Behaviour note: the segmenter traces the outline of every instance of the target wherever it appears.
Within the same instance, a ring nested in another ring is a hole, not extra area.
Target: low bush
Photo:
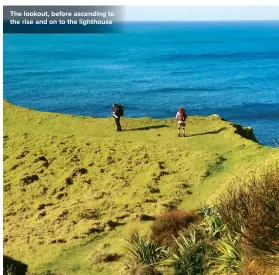
[[[168,256],[168,251],[163,246],[159,246],[153,242],[148,240],[147,236],[142,237],[136,232],[134,232],[130,240],[125,240],[129,243],[129,247],[127,247],[127,250],[131,257],[134,259],[137,264],[148,265],[153,266],[165,260]]]
[[[267,171],[259,178],[254,178],[246,184],[241,184],[237,187],[231,187],[228,192],[220,197],[219,201],[218,210],[222,219],[226,224],[230,231],[239,234],[246,243],[251,245],[256,248],[271,252],[279,252],[279,169],[277,166],[274,170]]]
[[[189,248],[185,250],[183,254],[181,254],[179,259],[174,263],[175,275],[202,275],[204,274],[205,266],[205,259],[206,251],[210,248],[212,248],[205,242],[199,242],[194,244]]]
[[[200,213],[203,217],[202,225],[205,230],[206,230],[209,237],[220,238],[227,228],[225,224],[223,222],[217,210],[216,206],[202,206],[199,210]]]
[[[174,263],[175,275],[200,275],[204,274],[207,268],[207,264],[210,259],[219,255],[218,251],[212,246],[205,230],[203,227],[195,226],[190,226],[187,230],[176,239],[177,248],[175,253],[173,255]]]
[[[227,233],[227,236],[223,238],[216,241],[214,245],[216,249],[220,252],[219,256],[213,259],[213,261],[209,262],[209,266],[213,266],[213,270],[212,274],[240,274],[241,267],[243,260],[242,252],[239,245],[239,236],[234,237],[229,233]]]
[[[157,244],[162,245],[166,244],[169,245],[173,245],[174,243],[173,237],[177,238],[180,231],[187,228],[191,223],[195,223],[201,220],[201,218],[196,212],[192,211],[174,210],[169,211],[158,217],[156,219],[151,227],[151,239]]]

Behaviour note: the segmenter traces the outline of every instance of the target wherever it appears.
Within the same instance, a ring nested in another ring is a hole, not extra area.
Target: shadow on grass
[[[146,130],[155,129],[166,128],[170,126],[167,125],[152,125],[154,126],[149,126],[137,128],[130,129],[124,130],[127,131],[142,131]]]
[[[23,263],[8,256],[4,255],[3,258],[3,264],[4,274],[22,275],[25,275],[27,271],[28,267],[27,265]]]
[[[215,134],[217,134],[225,130],[227,130],[227,127],[225,127],[218,129],[219,130],[212,131],[201,133],[189,135],[186,136],[190,137],[202,135]]]

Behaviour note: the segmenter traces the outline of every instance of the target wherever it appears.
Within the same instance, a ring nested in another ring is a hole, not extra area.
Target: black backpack
[[[124,106],[122,105],[118,105],[120,116],[124,116]]]

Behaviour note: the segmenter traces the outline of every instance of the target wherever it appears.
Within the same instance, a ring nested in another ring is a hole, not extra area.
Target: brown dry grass
[[[152,234],[151,235],[151,239],[156,243],[161,245],[164,244],[172,245],[174,241],[173,237],[177,238],[180,231],[187,228],[191,223],[195,223],[201,220],[201,218],[195,211],[172,210],[164,213],[156,219],[151,227]]]
[[[266,251],[273,252],[279,251],[279,168],[277,167],[274,169],[269,171],[265,171],[261,177],[259,178],[254,177],[249,183],[240,185],[237,189],[236,187],[230,188],[228,192],[220,198],[220,202],[218,209],[223,221],[225,222],[230,230],[241,235],[244,241],[256,248]]]

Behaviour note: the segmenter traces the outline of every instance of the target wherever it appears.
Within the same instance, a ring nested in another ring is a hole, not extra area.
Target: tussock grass
[[[171,245],[173,242],[173,237],[178,237],[179,231],[184,230],[192,223],[196,222],[201,220],[199,215],[195,211],[172,210],[173,211],[168,211],[157,217],[151,227],[151,238],[155,243],[160,244],[166,244]]]
[[[222,196],[220,198],[220,203],[218,206],[218,210],[223,220],[231,231],[240,235],[249,244],[264,251],[275,252],[279,252],[279,169],[278,166],[276,168],[264,172],[260,178],[254,177],[246,184],[239,185],[238,187],[230,187],[228,191]]]
[[[130,240],[126,240],[130,246],[126,248],[130,254],[130,255],[136,262],[140,264],[151,265],[157,265],[168,257],[168,252],[166,248],[162,246],[157,245],[153,242],[149,240],[147,236],[140,236],[138,233],[134,232]]]

